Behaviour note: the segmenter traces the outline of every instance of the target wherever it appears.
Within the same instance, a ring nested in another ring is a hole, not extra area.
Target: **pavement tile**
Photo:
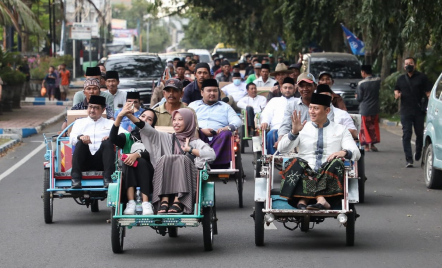
[[[36,127],[53,117],[65,111],[66,107],[64,106],[22,106],[22,109],[14,109],[13,112],[4,112],[3,115],[0,115],[0,128],[29,128]]]

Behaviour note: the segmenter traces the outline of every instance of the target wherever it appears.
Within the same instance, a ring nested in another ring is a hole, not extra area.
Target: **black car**
[[[116,71],[119,73],[120,81],[118,88],[122,90],[132,91],[136,91],[140,92],[142,102],[146,105],[149,105],[152,93],[153,87],[160,79],[165,69],[165,66],[157,54],[151,53],[124,53],[118,54],[111,55],[106,59],[105,64],[106,70]]]

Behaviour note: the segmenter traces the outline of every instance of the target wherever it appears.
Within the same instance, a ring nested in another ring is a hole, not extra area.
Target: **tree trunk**
[[[29,43],[29,33],[27,33],[27,31],[26,27],[24,27],[24,32],[26,32],[22,34],[22,52],[26,52],[28,51]],[[30,0],[22,0],[22,1],[28,8],[32,10],[32,1]]]
[[[382,81],[387,77],[390,75],[391,60],[391,56],[387,53],[383,52],[385,53],[382,53],[382,60],[381,77],[381,81]]]
[[[397,56],[397,60],[396,64],[397,68],[397,71],[400,72],[403,70],[403,59],[402,55],[398,54]]]

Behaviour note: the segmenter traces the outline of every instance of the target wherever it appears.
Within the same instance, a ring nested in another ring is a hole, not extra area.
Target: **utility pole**
[[[149,52],[149,29],[150,31],[149,27],[150,29],[149,17],[147,20],[146,35],[146,52]]]

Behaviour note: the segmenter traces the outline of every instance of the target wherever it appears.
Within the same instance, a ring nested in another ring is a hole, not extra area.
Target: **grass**
[[[0,145],[2,145],[12,140],[8,139],[0,138]]]

